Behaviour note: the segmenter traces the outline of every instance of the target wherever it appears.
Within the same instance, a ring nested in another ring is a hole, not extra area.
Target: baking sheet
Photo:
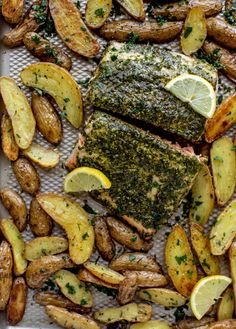
[[[61,156],[60,163],[57,168],[50,171],[44,171],[37,167],[41,180],[41,192],[48,192],[63,193],[63,178],[67,172],[64,168],[64,164],[77,140],[78,134],[78,130],[74,129],[69,123],[62,118],[64,133],[64,137],[62,142],[58,148]],[[24,86],[19,78],[19,74],[23,68],[30,64],[39,61],[28,53],[28,51],[23,47],[13,49],[9,50],[1,45],[0,52],[1,56],[0,65],[0,75],[6,75],[14,78],[30,99],[29,89]],[[34,303],[32,299],[33,291],[29,289],[29,294],[25,316],[21,322],[14,328],[23,329],[50,329],[59,328],[44,314],[44,308]],[[64,46],[56,35],[53,35],[51,39],[53,43],[63,47],[63,49],[73,58],[73,67],[71,72],[76,80],[85,80],[91,77],[92,73],[96,67],[96,63],[99,58],[87,60],[73,54]],[[187,219],[182,215],[182,210],[179,210],[172,218],[169,225],[159,230],[154,238],[154,247],[149,254],[156,255],[157,259],[162,265],[166,274],[163,257],[164,245],[167,235],[171,228],[171,223],[176,223],[176,217],[180,215],[180,223],[188,230]],[[28,208],[31,200],[31,197],[20,190],[12,171],[10,164],[1,153],[0,164],[0,187],[8,186],[21,193],[27,204]],[[117,305],[115,300],[100,292],[93,288],[94,302],[95,306],[93,311],[106,306]],[[231,83],[224,76],[219,78],[220,83],[218,87],[218,96],[222,95],[226,96],[236,91],[235,85]],[[164,307],[153,306],[155,313],[153,319],[164,319],[173,323],[174,319],[173,313],[175,309],[166,310]],[[7,325],[5,318],[5,313],[0,313],[0,329],[12,329],[13,327]],[[34,237],[33,236],[28,226],[23,236],[26,242]],[[48,145],[38,132],[34,140],[41,145]],[[0,26],[1,32],[1,37],[8,28],[1,18]],[[163,46],[173,50],[178,48],[178,42],[174,42]],[[217,217],[221,210],[215,208],[210,221],[211,222]],[[0,218],[10,215],[0,206]],[[52,235],[63,234],[58,227],[55,227]],[[227,274],[227,266],[222,258],[222,271]],[[86,1],[81,0],[81,10],[83,14]],[[101,53],[105,46],[105,41],[99,40],[102,46]],[[86,195],[81,197],[79,202],[82,204],[84,199],[88,197]],[[90,108],[85,108],[86,117],[90,111]],[[86,88],[82,87],[83,96],[85,94]],[[235,130],[231,128],[230,135],[232,136]],[[99,255],[95,254],[92,258],[96,259]],[[32,1],[27,1],[27,7]],[[105,211],[101,206],[101,212]]]

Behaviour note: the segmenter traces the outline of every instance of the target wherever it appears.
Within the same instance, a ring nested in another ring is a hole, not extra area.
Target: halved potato
[[[230,245],[229,254],[229,259],[230,271],[232,280],[234,296],[234,302],[235,300],[234,307],[234,314],[236,310],[236,242],[233,242],[231,246]]]
[[[115,284],[112,284],[104,281],[95,276],[90,272],[87,269],[83,268],[79,270],[78,275],[78,279],[85,282],[92,283],[99,286],[103,286],[112,289],[118,289],[119,285]]]
[[[15,140],[12,124],[8,114],[4,113],[6,114],[3,114],[1,122],[1,135],[2,145],[2,149],[5,155],[10,161],[14,161],[17,160],[19,153],[19,148]]]
[[[5,310],[10,296],[13,280],[13,275],[12,271],[13,265],[13,260],[10,246],[6,241],[2,241],[0,245],[0,297],[0,311],[4,311]]]
[[[170,325],[165,321],[155,320],[151,320],[144,323],[140,323],[132,324],[130,327],[130,329],[171,329]]]
[[[87,261],[91,254],[93,249],[94,243],[94,231],[93,227],[89,221],[87,213],[81,208],[79,204],[75,202],[68,198],[54,194],[50,193],[46,194],[41,194],[37,196],[37,199],[42,208],[49,214],[49,216],[65,230],[69,241],[69,253],[71,258],[75,264],[82,264]]]
[[[50,169],[56,167],[59,162],[60,158],[60,156],[58,152],[50,148],[46,148],[39,145],[32,143],[30,147],[23,151],[23,155],[40,166],[41,167],[46,169]]]
[[[87,262],[83,264],[85,268],[89,271],[94,275],[100,279],[106,282],[113,284],[118,284],[122,282],[125,278],[124,276],[119,273],[114,271],[107,267],[103,265],[90,262]]]
[[[23,15],[24,9],[24,0],[2,0],[2,14],[4,18],[6,21],[7,22],[11,24],[16,24],[20,22]]]
[[[145,13],[144,9],[143,0],[117,0],[118,3],[124,8],[126,12],[134,18],[140,21],[143,21],[145,18]]]
[[[217,320],[219,321],[233,318],[234,310],[235,303],[234,292],[232,287],[228,287],[224,293],[223,294],[219,302],[217,309]]]
[[[27,99],[23,92],[19,88],[14,80],[8,77],[0,77],[0,90],[7,112],[10,117],[12,124],[15,140],[20,149],[25,149],[29,147],[33,139],[35,133],[35,129],[36,123],[31,109]]]
[[[146,288],[147,287],[162,287],[167,285],[168,283],[168,282],[167,278],[163,275],[158,273],[147,271],[128,271],[128,270],[121,273],[125,276],[129,276],[131,273],[135,273],[137,277],[137,285],[140,287]]]
[[[187,300],[186,297],[182,296],[182,295],[175,291],[163,288],[151,288],[147,289],[143,289],[138,292],[138,296],[142,299],[161,305],[167,307],[177,307],[181,306],[185,304]]]
[[[76,275],[66,270],[59,270],[55,275],[55,280],[64,296],[66,297],[74,303],[84,307],[91,307],[93,304],[93,300],[92,295],[90,291],[86,286],[85,283],[79,280]]]
[[[27,293],[28,289],[24,279],[23,277],[20,277],[15,279],[13,284],[9,301],[7,308],[7,320],[9,324],[14,326],[15,325],[21,321],[24,315],[27,301]]]
[[[51,234],[52,229],[53,225],[51,217],[44,211],[38,202],[36,198],[33,198],[31,202],[30,207],[29,218],[31,231],[32,231],[34,235],[42,237],[43,236],[47,236]]]
[[[109,16],[112,8],[112,0],[88,0],[87,3],[85,13],[85,19],[88,26],[93,29],[96,29],[101,27]]]
[[[20,75],[23,82],[26,86],[40,89],[52,96],[56,102],[63,114],[67,119],[75,128],[79,128],[82,122],[83,118],[83,109],[82,98],[80,90],[78,85],[70,73],[66,70],[53,63],[46,63],[41,62],[30,65],[23,70]]]

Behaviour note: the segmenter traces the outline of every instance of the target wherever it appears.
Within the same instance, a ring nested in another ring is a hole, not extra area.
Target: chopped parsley
[[[236,145],[234,145],[231,149],[232,151],[236,151]]]
[[[205,54],[201,49],[196,52],[195,55],[198,58],[206,61],[218,69],[222,69],[223,67],[220,60],[221,56],[220,52],[220,48],[216,48],[209,54]]]
[[[66,287],[69,294],[75,294],[76,292],[75,287],[68,282],[65,286]]]
[[[114,61],[118,58],[117,55],[111,55],[111,60]]]
[[[84,306],[88,303],[87,302],[84,298],[82,300],[81,298],[80,305],[80,306]]]
[[[204,259],[201,265],[204,267],[208,268],[210,271],[211,268],[209,264],[207,263],[206,259]]]
[[[88,84],[90,79],[88,77],[87,79],[81,80],[77,80],[77,82],[80,86],[81,85],[85,87],[88,87]]]
[[[175,318],[176,322],[184,319],[185,317],[185,313],[184,309],[187,309],[188,308],[187,305],[182,305],[184,306],[177,307],[174,313]]]
[[[64,102],[67,103],[70,101],[70,98],[66,97],[65,99],[64,97]]]
[[[185,28],[184,33],[183,35],[185,39],[189,37],[188,36],[192,33],[193,28],[189,26]]]
[[[80,1],[78,0],[77,0],[76,5],[76,6],[79,10],[81,7]]]
[[[165,23],[167,22],[167,17],[158,15],[159,16],[156,16],[154,17],[157,22],[159,26],[161,26]]]
[[[46,0],[42,0],[40,5],[33,5],[32,8],[34,11],[34,18],[37,23],[41,25],[46,23],[47,17],[47,13],[48,1]]]
[[[38,96],[43,96],[45,93],[42,89],[36,88],[34,88],[34,89]]]
[[[40,37],[36,34],[31,37],[32,41],[33,41],[37,44],[41,43],[40,42]]]
[[[129,255],[129,260],[132,262],[136,260],[136,256],[132,255]]]
[[[181,264],[182,263],[186,263],[187,259],[187,255],[186,254],[182,256],[175,256],[176,261],[180,266]]]
[[[56,58],[57,55],[55,49],[50,46],[51,45],[46,45],[45,50],[45,55],[51,57]]]
[[[86,27],[85,26],[81,26],[80,29],[82,31],[86,31]]]
[[[90,235],[86,232],[85,232],[82,237],[83,240],[86,240],[89,236]]]
[[[216,155],[213,159],[213,160],[223,162],[223,160],[220,156]]]
[[[131,32],[129,33],[128,34],[128,38],[127,42],[128,44],[132,44],[136,43],[139,39],[139,36],[136,34],[132,32]]]
[[[105,13],[103,8],[99,8],[95,10],[95,15],[98,17],[104,17],[104,15]]]
[[[137,236],[133,236],[133,238],[132,236],[130,240],[133,242],[137,241]]]

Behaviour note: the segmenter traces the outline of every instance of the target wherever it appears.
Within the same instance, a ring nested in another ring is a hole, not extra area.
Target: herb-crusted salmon
[[[95,111],[91,117],[86,127],[84,135],[80,137],[77,152],[77,165],[82,166],[94,167],[102,171],[112,181],[112,187],[108,190],[100,190],[93,195],[101,202],[106,205],[112,214],[117,214],[141,232],[145,234],[152,234],[155,230],[155,226],[169,218],[178,207],[184,197],[190,189],[200,166],[199,160],[193,153],[172,145],[169,142],[162,140],[158,137],[100,111]]]
[[[209,64],[168,50],[147,45],[134,45],[112,42],[106,52],[95,73],[94,77],[91,81],[87,95],[87,99],[89,103],[101,109],[117,113],[146,122],[169,132],[177,134],[188,140],[197,141],[201,139],[204,131],[204,126],[206,119],[192,110],[190,106],[177,98],[163,88],[172,78],[184,73],[189,73],[198,75],[206,79],[215,87],[217,82],[217,71]]]

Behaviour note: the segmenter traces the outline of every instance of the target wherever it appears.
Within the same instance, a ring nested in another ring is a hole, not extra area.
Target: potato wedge
[[[211,119],[206,120],[205,131],[205,138],[208,143],[211,143],[225,133],[232,125],[236,123],[236,94],[229,96],[227,99],[222,102],[220,106]]]
[[[94,313],[94,318],[99,321],[103,323],[112,323],[124,320],[130,322],[144,322],[148,321],[151,317],[153,311],[151,306],[146,304],[141,304],[131,303],[126,305],[119,307],[104,308]]]
[[[33,139],[35,132],[35,127],[36,123],[31,109],[27,99],[23,92],[22,92],[13,79],[6,77],[0,77],[0,90],[7,112],[10,117],[12,123],[13,131],[16,142],[20,149],[25,149],[29,147]]]
[[[112,284],[104,281],[95,276],[90,272],[87,269],[83,268],[79,270],[78,275],[78,279],[82,281],[94,284],[99,286],[103,286],[106,287],[110,289],[118,289],[119,285],[115,284]]]
[[[52,228],[52,220],[50,216],[46,213],[40,205],[36,198],[33,198],[30,205],[30,213],[29,215],[30,225],[31,230],[35,236],[47,236],[51,234]]]
[[[220,321],[233,318],[234,311],[235,305],[234,293],[232,287],[228,287],[224,293],[223,294],[218,304],[217,311],[217,320]]]
[[[210,215],[214,207],[214,188],[210,171],[207,165],[203,164],[195,180],[191,190],[192,196],[191,206],[189,216],[191,222],[196,222],[203,225],[207,222]]]
[[[21,157],[14,162],[12,164],[12,168],[17,180],[23,191],[32,195],[34,195],[39,192],[40,186],[40,178],[35,168],[31,163],[30,161],[25,158]]]
[[[229,259],[230,271],[233,285],[234,299],[235,303],[234,304],[234,312],[235,314],[236,306],[236,242],[233,242],[230,247],[229,252]]]
[[[132,252],[134,253],[129,252],[131,253],[125,253],[113,259],[112,260],[109,265],[110,268],[116,271],[130,270],[143,271],[148,271],[160,273],[161,272],[161,268],[154,256],[149,256],[145,254],[137,252]]]
[[[55,280],[58,285],[60,288],[63,295],[74,303],[84,307],[92,307],[93,303],[93,300],[92,295],[90,291],[86,286],[84,282],[80,281],[76,276],[76,275],[66,270],[59,270],[55,275]]]
[[[204,234],[203,227],[195,223],[192,223],[190,227],[191,236],[191,240],[193,248],[199,260],[200,264],[206,275],[213,275],[220,274],[220,266],[219,259],[215,256],[211,254],[209,238],[205,235]]]
[[[87,262],[83,264],[85,268],[89,271],[95,276],[104,281],[113,284],[120,284],[125,278],[124,276],[117,272],[103,265],[90,262]]]
[[[103,27],[99,31],[100,35],[107,40],[125,41],[129,40],[130,32],[138,36],[138,41],[142,42],[143,41],[148,41],[156,43],[160,43],[169,41],[175,38],[181,31],[183,26],[183,22],[167,22],[160,26],[156,21],[135,22],[132,20],[117,20],[105,23]]]
[[[7,308],[7,320],[9,324],[14,326],[15,325],[21,321],[24,315],[27,301],[27,290],[28,290],[27,286],[23,277],[15,278],[12,288],[9,301]]]
[[[14,136],[12,124],[8,114],[4,113],[6,114],[3,114],[1,122],[1,133],[2,145],[2,149],[5,155],[8,159],[8,160],[13,161],[17,160],[19,153],[19,147],[16,142]]]
[[[142,299],[167,307],[177,307],[181,306],[185,304],[187,300],[186,297],[182,296],[182,295],[175,291],[163,288],[149,288],[147,289],[143,289],[138,292],[138,296]]]
[[[59,36],[66,45],[69,48],[78,54],[87,57],[93,57],[97,55],[99,51],[100,47],[98,42],[94,36],[90,32],[87,27],[84,23],[82,19],[79,11],[74,3],[70,0],[50,0],[49,3],[50,12],[54,21],[55,27]]]
[[[6,240],[10,243],[12,250],[14,262],[14,273],[17,277],[18,276],[22,275],[26,270],[27,266],[27,262],[25,258],[24,259],[25,243],[21,234],[12,220],[8,219],[2,219],[0,222],[0,228]]]
[[[55,273],[63,268],[73,268],[74,264],[69,257],[68,254],[62,254],[58,255],[54,255],[44,256],[29,263],[29,264],[26,271],[26,281],[28,286],[33,289],[37,288],[37,289],[42,287],[45,281],[46,281]]]
[[[165,249],[165,260],[167,268],[168,273],[177,291],[181,294],[185,296],[190,296],[192,290],[197,281],[197,269],[193,262],[193,255],[186,235],[184,229],[178,224],[174,226],[167,239]]]
[[[96,29],[101,27],[107,19],[109,17],[112,7],[112,0],[88,0],[87,3],[85,13],[85,20],[87,25],[92,29]]]
[[[7,188],[4,188],[0,190],[0,196],[2,203],[6,209],[7,209],[19,231],[21,232],[26,228],[27,220],[27,210],[25,202],[21,196],[15,191],[11,189]]]
[[[207,20],[207,32],[208,36],[212,38],[224,47],[227,48],[234,49],[235,51],[236,47],[236,27],[233,26],[229,24],[224,20],[220,18],[219,18],[212,17]]]
[[[145,11],[144,9],[143,0],[117,0],[117,1],[124,9],[128,14],[134,18],[139,21],[143,21],[145,18]]]
[[[195,52],[201,48],[207,36],[207,25],[204,10],[200,7],[194,7],[190,9],[190,10],[185,21],[184,28],[182,32],[181,39],[181,46],[182,50],[185,55],[190,55]]]
[[[222,206],[230,199],[234,192],[235,187],[236,183],[236,157],[235,152],[233,149],[233,144],[230,138],[226,136],[224,136],[219,139],[213,142],[210,152],[211,165],[213,174],[213,178],[215,190],[215,193],[218,205]]]
[[[178,321],[176,325],[175,324],[174,329],[208,329],[210,324],[214,322],[214,318],[205,316],[200,320],[195,319],[197,318],[188,318],[184,320]]]
[[[78,85],[74,79],[68,71],[52,63],[37,63],[30,65],[23,70],[20,75],[23,82],[26,86],[31,87],[38,88],[42,90],[52,96],[65,117],[75,128],[79,128],[82,122],[83,118],[83,109],[82,98],[80,90]]]
[[[32,240],[25,244],[25,258],[30,261],[37,259],[43,256],[58,254],[63,252],[67,250],[68,248],[68,242],[65,238],[57,236],[53,236],[49,237],[39,237]]]
[[[39,96],[36,92],[32,92],[32,102],[31,104],[34,115],[36,122],[37,127],[40,132],[47,141],[53,144],[59,144],[61,141],[63,135],[62,128],[61,120],[60,120],[59,116],[54,108],[47,98],[44,96]]]
[[[41,207],[52,217],[55,222],[61,226],[66,232],[69,242],[69,253],[72,260],[75,264],[82,264],[87,261],[91,254],[93,249],[94,243],[94,231],[92,226],[88,219],[88,214],[81,208],[79,204],[75,202],[68,198],[54,194],[42,194],[37,196],[37,199]]]
[[[138,287],[137,284],[137,276],[136,272],[134,272],[130,271],[129,274],[127,274],[125,278],[119,285],[117,300],[120,305],[124,305],[133,301],[134,298]]]
[[[210,234],[210,243],[211,251],[213,255],[223,255],[227,251],[236,235],[236,199],[229,204],[219,216],[212,227]]]
[[[165,321],[155,320],[151,320],[144,323],[140,323],[132,324],[130,327],[130,329],[171,329],[170,325]]]
[[[46,169],[50,169],[55,167],[59,164],[60,156],[58,152],[50,148],[46,148],[37,144],[32,143],[31,146],[22,152],[24,156],[32,161],[41,167]]]
[[[162,287],[167,285],[168,283],[168,282],[165,276],[161,274],[153,272],[145,271],[125,271],[121,273],[125,276],[129,276],[131,273],[135,273],[137,277],[137,285],[140,287],[146,288],[147,287]]]
[[[13,276],[12,272],[13,264],[13,260],[10,246],[6,241],[2,241],[0,245],[0,297],[0,311],[2,311],[6,309],[8,301],[10,297],[11,290],[13,281]]]
[[[98,251],[101,256],[104,260],[111,261],[111,260],[115,255],[115,245],[111,238],[107,225],[104,218],[102,217],[97,217],[95,223],[94,229],[95,235],[95,244]]]
[[[24,9],[24,0],[2,0],[2,14],[6,22],[10,23],[11,24],[16,24],[20,22],[22,18]]]
[[[63,308],[54,306],[52,305],[47,305],[45,309],[46,312],[49,317],[60,326],[64,328],[71,329],[71,328],[76,329],[100,329],[96,322],[83,316],[79,314],[74,312],[70,312]]]
[[[208,328],[206,329],[236,329],[236,320],[234,319],[229,319],[221,321],[220,321],[210,324]]]

